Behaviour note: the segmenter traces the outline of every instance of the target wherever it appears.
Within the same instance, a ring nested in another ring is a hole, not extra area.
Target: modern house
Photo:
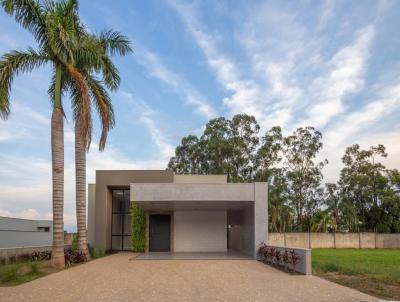
[[[130,204],[134,203],[146,211],[146,229],[146,252],[195,253],[227,253],[233,251],[251,257],[255,257],[257,246],[262,242],[267,240],[267,183],[227,183],[227,175],[175,175],[172,171],[158,170],[129,170],[109,171],[96,171],[96,184],[89,184],[88,195],[88,241],[94,247],[109,250],[131,250],[131,239],[130,235],[131,227]]]
[[[52,246],[52,221],[48,220],[35,220],[6,217],[0,217],[0,249],[11,248],[33,247]]]

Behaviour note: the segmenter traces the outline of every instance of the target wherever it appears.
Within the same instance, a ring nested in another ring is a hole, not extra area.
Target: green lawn
[[[313,273],[335,282],[346,285],[379,297],[400,299],[400,250],[378,249],[373,249],[369,250],[365,249],[313,249],[312,253]]]

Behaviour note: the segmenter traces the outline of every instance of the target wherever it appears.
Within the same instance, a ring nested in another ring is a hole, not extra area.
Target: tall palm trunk
[[[51,124],[51,138],[52,160],[53,209],[53,238],[52,261],[52,265],[57,268],[65,268],[64,249],[64,230],[63,217],[64,195],[64,149],[63,126],[63,115],[61,103],[61,67],[57,64],[56,69],[55,96]]]
[[[78,243],[78,250],[84,253],[88,260],[90,256],[88,251],[87,242],[86,217],[86,153],[85,142],[80,132],[81,126],[78,118],[75,125],[75,164],[76,186],[76,211],[77,221]]]

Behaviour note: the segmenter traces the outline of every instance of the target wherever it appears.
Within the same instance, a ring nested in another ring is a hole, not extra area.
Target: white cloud
[[[190,83],[177,73],[167,68],[156,54],[142,47],[137,46],[138,50],[135,54],[135,56],[144,67],[149,70],[150,75],[162,81],[174,89],[176,93],[180,94],[187,104],[194,107],[196,113],[208,119],[215,117],[217,113],[199,92],[195,89],[194,89]]]
[[[133,110],[133,114],[139,115],[139,120],[145,125],[149,132],[153,141],[157,147],[159,154],[159,158],[163,161],[168,162],[169,158],[174,155],[174,151],[175,149],[173,145],[167,141],[166,136],[158,122],[161,119],[157,116],[157,112],[144,102],[134,97],[131,93],[122,91],[120,93],[125,99],[129,100],[129,104]]]
[[[194,37],[195,41],[203,52],[209,65],[216,74],[218,81],[222,84],[224,88],[231,92],[231,96],[225,97],[223,100],[224,104],[230,108],[234,112],[246,112],[253,115],[258,116],[262,107],[258,106],[254,96],[259,94],[259,87],[251,80],[243,80],[237,67],[231,59],[221,53],[217,48],[213,37],[206,33],[206,31],[201,24],[196,13],[197,8],[193,5],[185,4],[172,0],[168,2],[182,18],[190,34]]]
[[[324,1],[323,1],[321,13],[318,19],[318,23],[316,27],[316,31],[320,31],[324,30],[327,25],[334,15],[335,1],[336,0],[326,0]]]
[[[323,127],[328,123],[336,116],[344,111],[344,99],[348,94],[356,92],[363,88],[365,71],[366,67],[366,62],[369,56],[369,47],[374,36],[375,29],[372,24],[356,32],[354,42],[348,46],[340,49],[332,58],[328,63],[327,75],[322,76],[314,80],[311,86],[311,96],[316,104],[311,107],[308,112],[308,117],[304,123],[312,125],[316,127]]]
[[[328,158],[329,162],[325,169],[324,173],[327,177],[326,181],[335,181],[338,179],[340,170],[342,166],[341,159],[344,153],[346,147],[357,143],[366,149],[373,145],[383,144],[387,147],[389,154],[388,159],[383,160],[389,168],[398,168],[400,165],[400,160],[398,156],[400,152],[400,125],[394,125],[386,131],[376,130],[374,126],[391,114],[400,106],[400,84],[380,87],[377,92],[375,98],[359,110],[351,112],[338,119],[326,132],[323,138],[324,148],[320,158]]]

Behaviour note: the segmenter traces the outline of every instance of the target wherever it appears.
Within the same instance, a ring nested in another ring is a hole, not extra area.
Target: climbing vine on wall
[[[134,204],[132,204],[131,209],[131,227],[132,251],[137,252],[145,252],[146,240],[146,218],[145,211]]]

